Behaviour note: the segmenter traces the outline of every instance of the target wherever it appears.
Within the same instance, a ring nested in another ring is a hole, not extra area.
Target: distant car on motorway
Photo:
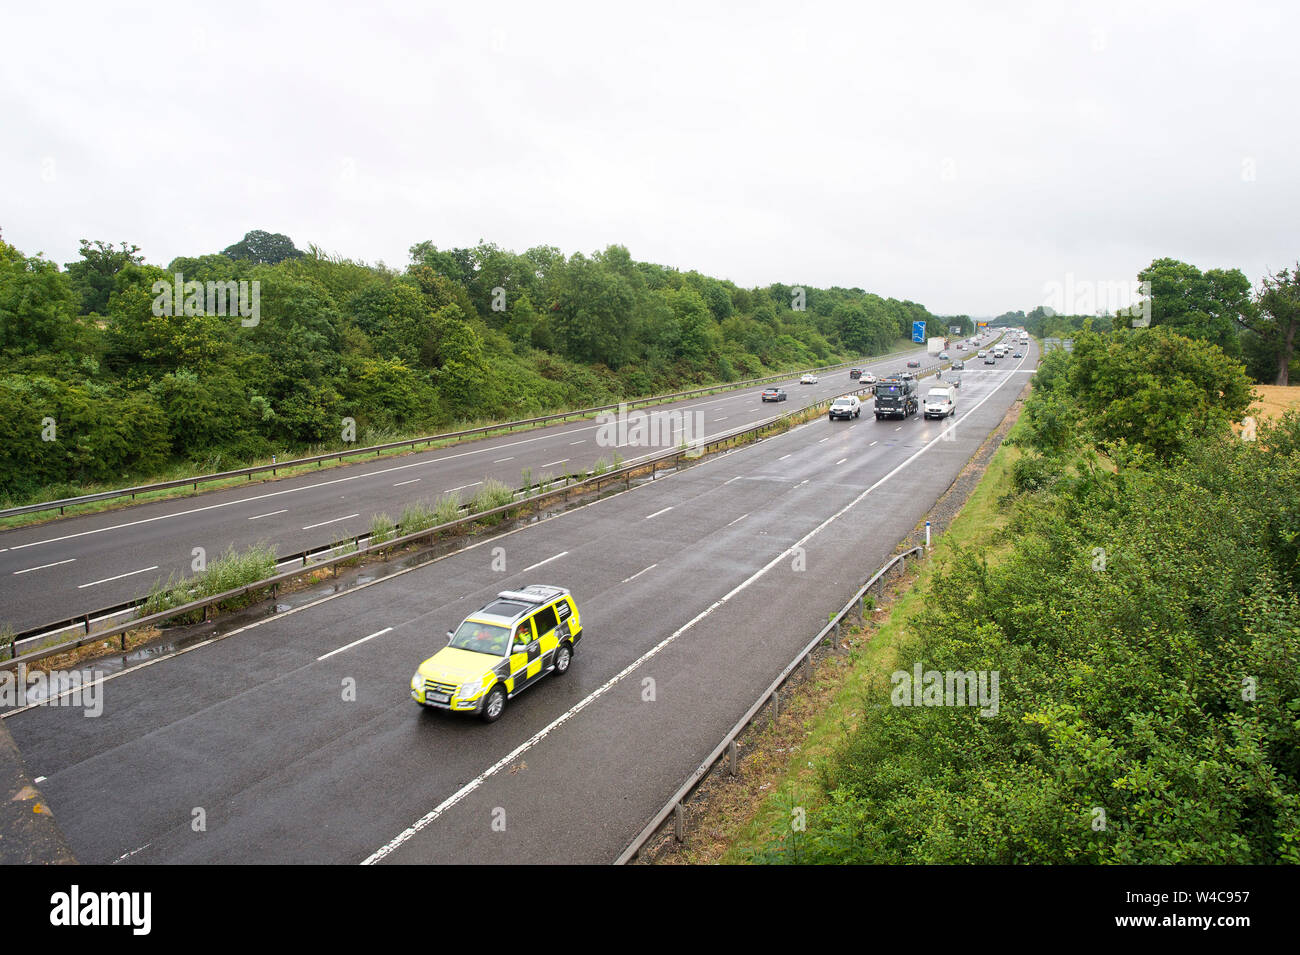
[[[567,588],[531,584],[519,591],[504,591],[479,610],[469,615],[454,632],[448,631],[448,645],[421,663],[410,682],[411,699],[426,707],[479,715],[484,721],[493,722],[503,713],[506,702],[548,674],[562,675],[569,669],[575,647],[582,635],[577,606]]]
[[[987,355],[984,360],[984,365],[996,365],[996,358],[992,355]]]
[[[951,366],[952,370],[964,370],[964,360],[958,359],[953,362]]]
[[[785,391],[779,388],[766,388],[761,395],[762,402],[775,401],[786,401],[788,396]]]
[[[859,398],[855,396],[842,396],[834,400],[829,409],[828,419],[833,421],[838,418],[850,419],[860,417],[861,405]]]
[[[988,354],[987,350],[980,350],[977,354],[977,358],[987,358]]]
[[[949,356],[948,352],[944,351],[939,354],[938,358],[941,360],[948,360],[950,356]]]
[[[862,384],[874,384],[877,380],[875,375],[864,371],[859,379]]]
[[[800,382],[802,384],[817,384],[819,380],[816,376],[810,373],[806,373],[801,377]]]
[[[859,380],[863,373],[863,369],[857,368],[851,368],[849,374],[851,380]]]
[[[907,367],[912,368],[919,368],[921,364],[920,359],[912,359],[907,362]]]
[[[944,379],[947,384],[955,388],[960,388],[962,379],[960,375],[954,375],[950,374],[946,379]]]
[[[1022,358],[1023,358],[1023,353],[1017,350],[1014,354],[1013,357],[1017,359]]]

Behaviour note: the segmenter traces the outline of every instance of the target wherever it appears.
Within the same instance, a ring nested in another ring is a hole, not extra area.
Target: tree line
[[[90,482],[124,483],[174,468],[217,470],[268,456],[340,445],[344,418],[354,422],[355,440],[365,443],[482,420],[511,419],[880,353],[897,348],[917,321],[945,325],[921,305],[851,289],[780,284],[750,289],[692,271],[637,261],[618,244],[589,255],[540,246],[518,254],[489,243],[444,250],[427,241],[412,246],[410,264],[400,270],[296,248],[290,237],[256,230],[220,252],[175,259],[164,268],[146,262],[135,244],[82,240],[79,259],[63,266],[0,241],[0,410],[12,435],[0,451],[0,494],[12,500],[70,493]],[[233,293],[238,282],[257,289],[257,320],[211,307],[213,287]],[[166,309],[159,309],[159,282],[168,289]]]

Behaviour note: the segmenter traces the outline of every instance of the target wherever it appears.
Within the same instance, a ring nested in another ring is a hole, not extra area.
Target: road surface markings
[[[358,517],[359,513],[354,513],[346,516],[337,518],[311,525],[302,528],[304,531],[313,529],[353,518]]]
[[[741,479],[741,476],[736,476],[724,482],[723,486],[729,485],[729,484]]]
[[[870,442],[869,447],[870,447],[874,446],[880,442],[877,441],[879,440]]]
[[[513,456],[492,461],[495,463],[503,463],[511,460],[515,460]]]
[[[895,431],[899,431],[902,430],[902,426],[899,426],[894,429]]]
[[[735,524],[749,516],[748,512],[728,523],[726,526],[731,526]]]
[[[836,462],[837,466],[844,463],[849,459],[847,458],[843,458]]]
[[[818,443],[823,443],[828,440],[829,440],[829,437],[824,438],[820,439]]]
[[[787,557],[841,517],[918,458],[942,439],[941,434],[918,450],[795,543],[784,550],[761,568],[594,690],[588,695],[445,799],[386,844],[364,859],[361,864],[370,865],[381,861],[478,789],[489,779],[516,762],[520,757],[581,712],[702,620],[785,561]],[[1000,386],[970,409],[965,418],[970,415],[999,389]]]
[[[279,510],[249,517],[248,520],[255,520],[270,516],[286,513],[288,509]]]
[[[128,577],[158,569],[158,565],[154,565],[149,567],[108,578],[80,585],[78,585],[78,589],[82,589],[93,586],[122,579]]]
[[[526,573],[567,555],[570,551],[565,551],[529,566],[523,569],[522,573]]]
[[[570,442],[570,446],[578,445],[579,444],[586,443],[586,439],[582,439],[584,440],[574,441],[576,442]]]
[[[19,575],[51,567],[59,566],[63,564],[74,562],[77,558],[73,558],[65,560],[51,563],[13,572],[13,575]]]
[[[394,628],[390,627],[385,628],[330,652],[318,657],[317,662],[321,661],[352,648],[372,639],[390,632]]]
[[[47,776],[39,776],[32,781],[37,784],[38,784],[46,780]]]
[[[728,416],[722,416],[724,417],[715,418],[714,420],[715,424],[716,422],[728,420]]]
[[[788,453],[784,455],[782,455],[779,459],[778,457],[778,461],[782,461],[792,456],[792,453]]]
[[[481,481],[449,489],[444,493],[453,493],[457,491],[463,490],[481,484]]]
[[[571,459],[562,459],[560,460],[541,465],[542,468],[551,467],[559,464],[566,463]]]
[[[627,583],[658,566],[657,563],[655,563],[622,581],[623,583]]]
[[[421,481],[423,479],[417,478],[413,479],[396,483],[392,486],[397,487],[403,486]]]
[[[644,519],[647,520],[651,519],[669,511],[673,509],[673,506],[669,506],[653,513],[645,517]]]

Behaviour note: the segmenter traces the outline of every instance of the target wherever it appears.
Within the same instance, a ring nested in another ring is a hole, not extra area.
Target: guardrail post
[[[675,804],[674,814],[675,818],[674,825],[674,833],[677,842],[683,842],[685,836],[686,824],[684,807],[681,802]]]

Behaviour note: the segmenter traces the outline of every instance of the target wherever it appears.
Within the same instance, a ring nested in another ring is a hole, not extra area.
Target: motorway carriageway
[[[489,477],[519,488],[523,468],[530,469],[534,479],[590,470],[600,457],[611,463],[616,451],[627,461],[676,445],[676,441],[650,448],[602,447],[597,444],[599,424],[591,420],[570,422],[429,451],[342,466],[289,478],[82,516],[0,532],[0,622],[18,631],[128,601],[149,593],[154,581],[193,574],[194,549],[201,547],[209,563],[232,546],[240,551],[260,541],[270,542],[278,556],[328,544],[368,532],[373,514],[386,513],[396,522],[406,504],[454,493],[467,502]],[[703,429],[704,436],[718,434],[843,393],[855,385],[844,368],[815,385],[799,386],[797,377],[783,385],[790,397],[786,402],[762,403],[759,388],[667,404],[637,412],[657,422],[672,413],[691,413],[690,427]],[[902,368],[909,357],[925,355],[919,351],[867,365],[878,374]]]
[[[609,862],[615,858],[787,663],[928,511],[1010,407],[1032,370],[1037,348],[1023,361],[964,373],[959,415],[947,420],[828,422],[825,418],[427,564],[242,628],[214,642],[116,674],[102,684],[103,715],[85,719],[77,708],[42,706],[11,712],[5,722],[80,862]],[[409,678],[419,662],[445,644],[444,633],[497,592],[534,581],[572,587],[586,634],[566,676],[546,678],[512,702],[496,724],[423,709],[409,699]],[[508,572],[492,571],[495,547],[504,547]],[[207,828],[194,831],[199,809]]]

